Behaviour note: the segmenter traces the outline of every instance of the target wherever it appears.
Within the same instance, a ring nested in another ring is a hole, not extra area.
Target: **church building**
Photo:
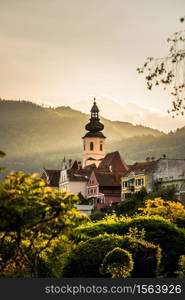
[[[78,194],[80,193],[86,198],[93,201],[94,206],[100,209],[110,205],[112,203],[121,201],[121,176],[123,176],[128,169],[127,164],[122,159],[118,151],[106,154],[106,138],[103,133],[104,125],[100,122],[99,111],[98,107],[96,103],[96,99],[95,98],[91,110],[91,114],[89,122],[85,127],[86,131],[87,131],[83,137],[83,149],[82,162],[69,160],[67,163],[64,158],[62,169],[50,172],[51,171],[46,168],[41,176],[47,183],[57,182],[59,191],[63,192],[68,191],[74,194]],[[57,177],[55,181],[55,173]],[[61,176],[58,176],[59,172]]]

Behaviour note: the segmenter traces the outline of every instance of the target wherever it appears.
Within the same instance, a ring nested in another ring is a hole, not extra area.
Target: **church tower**
[[[104,125],[100,122],[99,114],[99,110],[97,104],[96,105],[96,100],[94,97],[94,102],[92,107],[91,110],[91,115],[90,122],[84,127],[88,131],[83,138],[83,145],[84,149],[83,156],[83,167],[87,166],[91,164],[96,164],[97,168],[98,167],[101,161],[105,156],[105,140],[106,138],[101,131],[104,129]]]

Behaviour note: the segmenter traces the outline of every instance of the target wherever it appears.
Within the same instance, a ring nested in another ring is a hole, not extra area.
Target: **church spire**
[[[94,102],[92,107],[91,110],[91,116],[90,121],[85,127],[86,130],[88,131],[84,137],[100,137],[105,138],[105,137],[101,131],[104,129],[104,125],[100,122],[99,113],[99,109],[96,103],[96,99],[94,97]]]
[[[96,164],[97,167],[105,155],[105,140],[106,138],[102,132],[104,128],[104,125],[100,122],[99,113],[99,109],[96,103],[96,99],[94,97],[94,101],[92,107],[90,111],[91,112],[91,116],[89,122],[84,128],[88,131],[87,132],[83,138],[83,144],[84,148],[83,157],[83,167],[92,164]]]

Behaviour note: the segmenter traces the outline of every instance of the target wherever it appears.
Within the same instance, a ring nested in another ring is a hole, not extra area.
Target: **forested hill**
[[[40,171],[43,167],[60,168],[63,157],[81,159],[82,153],[82,137],[85,132],[85,125],[88,121],[89,115],[84,114],[69,107],[47,108],[40,106],[30,102],[22,101],[10,101],[0,100],[0,149],[7,153],[5,160],[1,160],[8,170],[15,169],[21,169],[27,172]],[[153,147],[158,144],[159,149],[163,145],[163,141],[165,141],[164,147],[170,148],[170,143],[175,141],[175,136],[181,135],[181,139],[185,138],[185,134],[183,129],[176,133],[172,134],[173,138],[158,131],[150,128],[125,122],[111,121],[103,119],[101,119],[105,126],[104,134],[107,138],[108,151],[113,150],[119,150],[125,153],[124,157],[129,160],[129,164],[132,160],[144,159],[147,151],[146,147],[153,149],[151,145],[153,142]],[[176,143],[176,150],[178,153],[178,147]],[[161,149],[162,153],[167,151]]]
[[[164,153],[169,158],[181,158],[185,159],[185,127],[178,129],[174,132],[156,137],[152,136],[148,136],[142,137],[124,139],[121,141],[115,143],[113,148],[115,148],[120,151],[125,160],[129,162],[142,161],[147,157],[151,157],[160,158]]]
[[[4,101],[0,100],[0,126],[1,130],[0,135],[1,146],[8,155],[19,155],[21,150],[22,155],[37,153],[43,154],[47,152],[56,151],[62,152],[66,149],[73,149],[73,147],[81,147],[82,140],[81,139],[85,132],[85,125],[88,121],[89,117],[90,116],[74,110],[69,107],[47,108],[29,102],[21,101]],[[116,141],[122,138],[131,137],[139,135],[146,135],[150,134],[155,135],[160,135],[160,132],[143,126],[135,126],[129,123],[119,122],[114,122],[102,119],[105,126],[104,132],[108,140]]]

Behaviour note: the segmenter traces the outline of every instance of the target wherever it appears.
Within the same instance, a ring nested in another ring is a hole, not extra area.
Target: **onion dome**
[[[85,127],[85,129],[89,132],[83,137],[100,137],[105,138],[105,137],[101,131],[104,129],[104,125],[100,122],[99,114],[99,110],[97,105],[96,102],[95,98],[94,97],[94,102],[92,107],[91,110],[91,116],[90,121]]]

